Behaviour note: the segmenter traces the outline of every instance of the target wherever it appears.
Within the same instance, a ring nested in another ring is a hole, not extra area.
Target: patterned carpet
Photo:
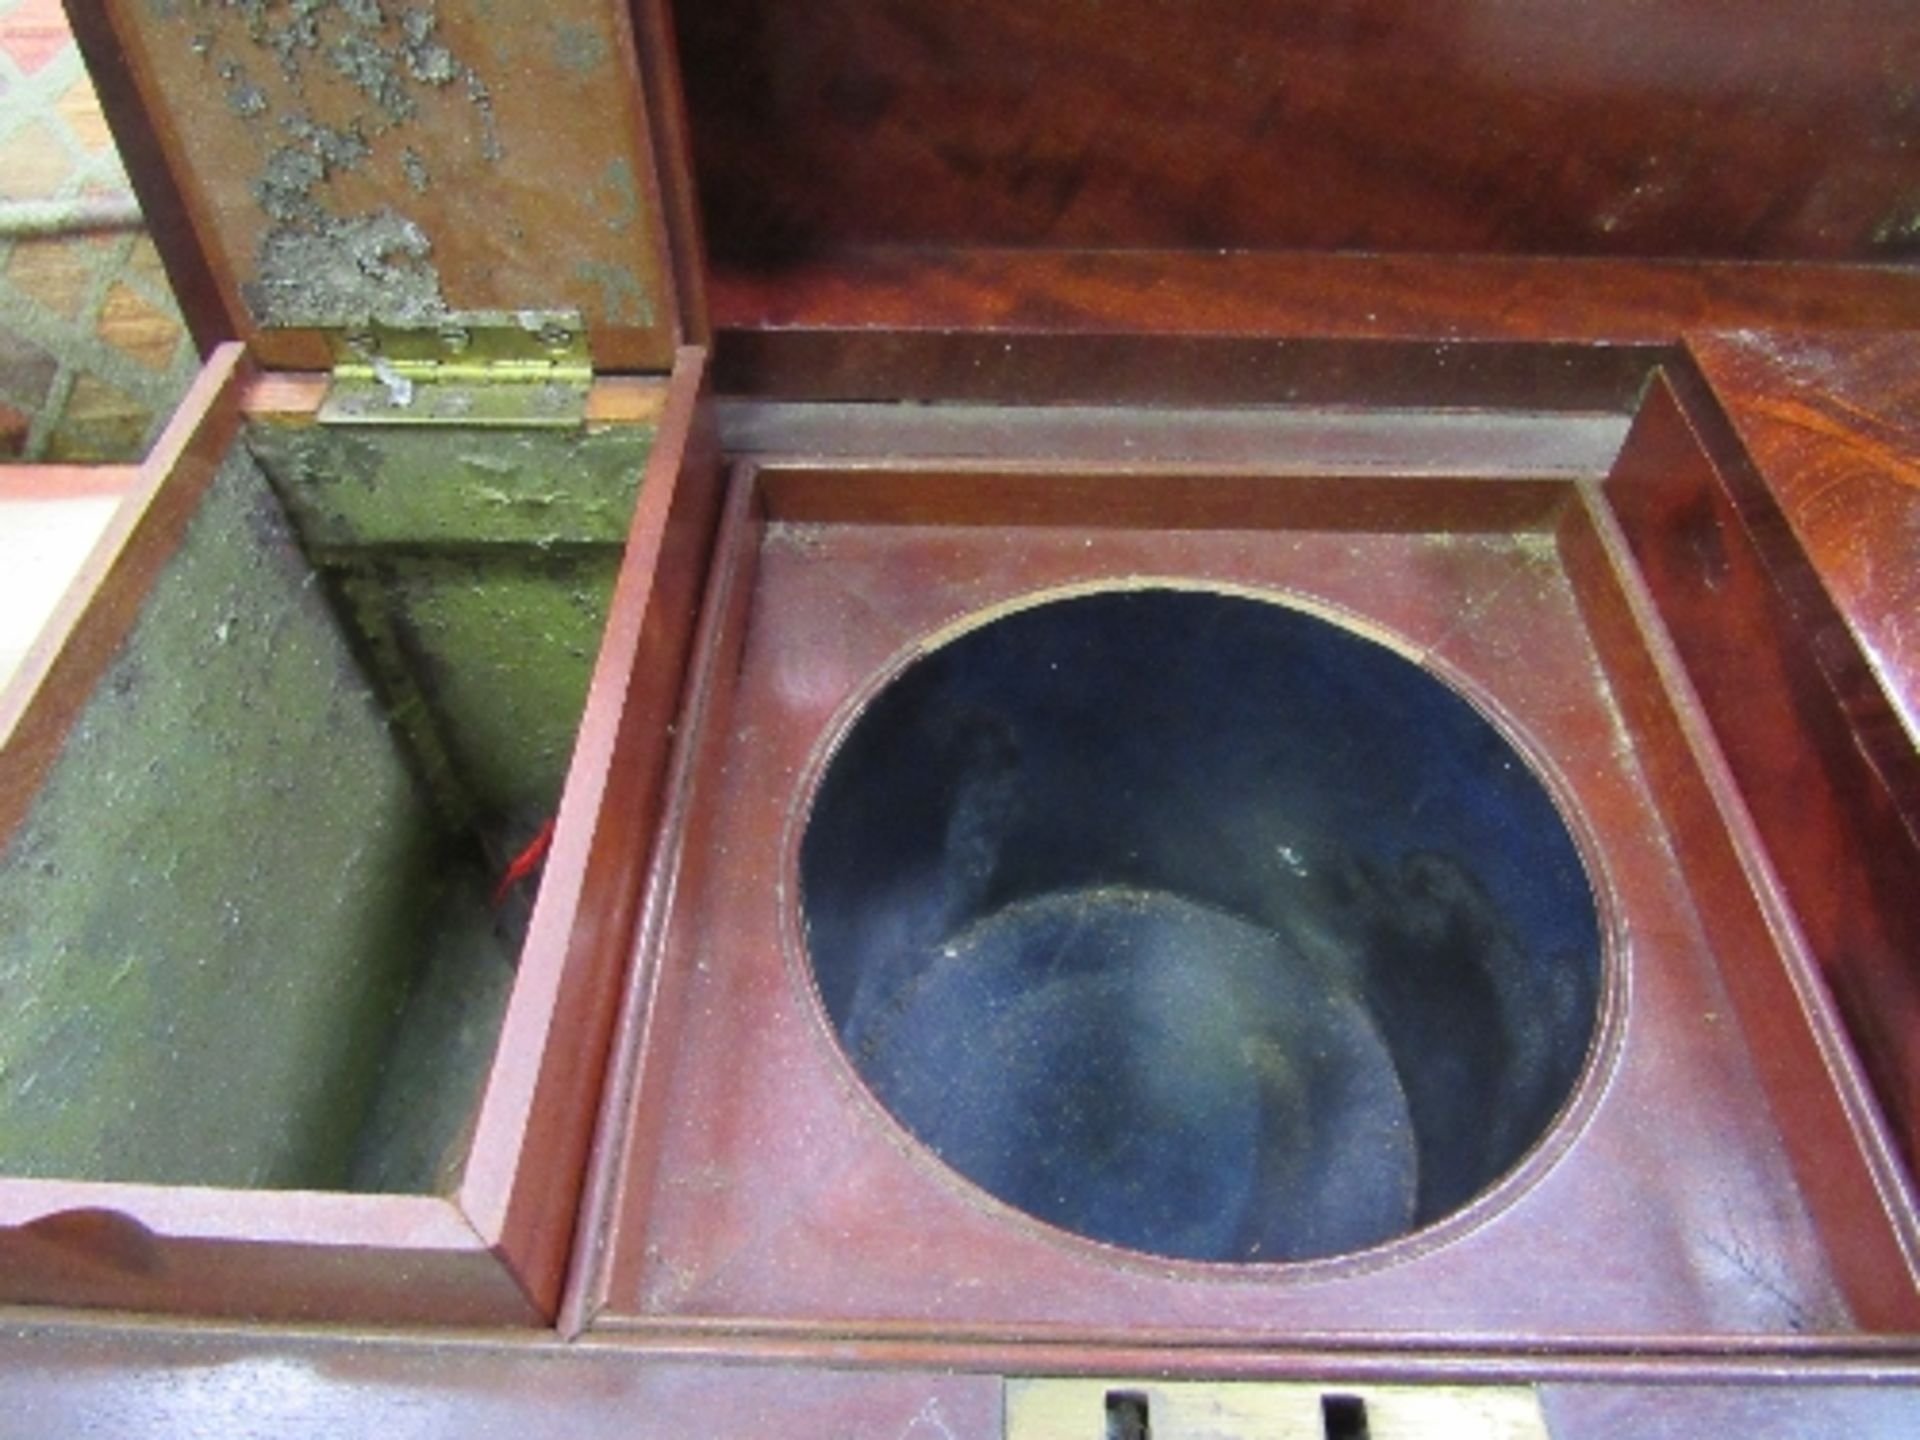
[[[153,246],[141,228],[123,170],[57,0],[0,0],[0,460],[80,462],[134,460],[145,452],[193,374],[197,363]]]

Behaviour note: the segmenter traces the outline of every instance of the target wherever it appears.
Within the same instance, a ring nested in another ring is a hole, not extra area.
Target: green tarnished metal
[[[346,1180],[347,1189],[366,1192],[436,1193],[449,1191],[457,1180],[465,1133],[497,1043],[514,976],[513,954],[493,923],[484,886],[472,872],[453,877],[437,910],[425,957],[399,1023],[370,1112],[362,1126]]]
[[[293,516],[305,545],[324,563],[338,551],[395,546],[412,549],[515,545],[539,552],[584,545],[623,545],[653,432],[650,426],[626,425],[579,431],[499,431],[259,424],[248,438]]]
[[[523,837],[556,807],[652,432],[649,426],[525,434],[262,426],[229,458],[0,863],[0,1174],[246,1187],[428,1191],[450,1184],[511,986],[513,948],[490,909],[474,842]]]
[[[438,747],[432,765],[449,810],[481,823],[505,821],[510,830],[532,830],[552,813],[566,772],[619,561],[619,551],[604,547],[547,555],[507,546],[497,551],[371,557],[338,572],[354,621],[367,635],[382,634],[380,669],[418,700],[401,719],[417,743]]]
[[[516,432],[262,425],[248,437],[297,521],[308,551],[325,573],[440,809],[450,822],[483,835],[525,836],[551,812],[563,780],[653,432],[638,424],[575,432]]]
[[[9,1174],[262,1187],[341,1184],[442,886],[442,835],[269,492],[246,455],[230,457],[0,863],[0,1168]]]

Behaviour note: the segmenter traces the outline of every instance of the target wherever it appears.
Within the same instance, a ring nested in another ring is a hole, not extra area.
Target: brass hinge
[[[399,327],[371,324],[329,334],[335,360],[331,384],[318,416],[322,423],[376,425],[451,425],[504,428],[572,428],[582,425],[593,372],[584,325],[578,312],[473,312],[429,326]]]
[[[1300,1383],[1131,1381],[1076,1378],[1008,1378],[1004,1394],[1005,1440],[1265,1440],[1551,1440],[1537,1393],[1529,1386],[1370,1384],[1351,1386]]]

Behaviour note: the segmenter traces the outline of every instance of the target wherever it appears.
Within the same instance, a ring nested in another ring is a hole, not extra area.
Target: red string
[[[503,905],[514,887],[541,867],[551,846],[555,828],[555,819],[549,818],[528,845],[508,865],[492,896],[492,905],[496,910]]]

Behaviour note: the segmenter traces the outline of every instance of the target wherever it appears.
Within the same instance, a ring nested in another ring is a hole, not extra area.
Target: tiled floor
[[[0,0],[0,461],[112,462],[136,459],[148,447],[193,373],[196,359],[153,245],[140,227],[126,178],[58,0]]]
[[[143,456],[191,378],[197,362],[152,242],[140,226],[127,179],[58,0],[0,0],[0,686],[8,680],[100,538],[133,471],[8,466],[8,461],[120,464]]]

